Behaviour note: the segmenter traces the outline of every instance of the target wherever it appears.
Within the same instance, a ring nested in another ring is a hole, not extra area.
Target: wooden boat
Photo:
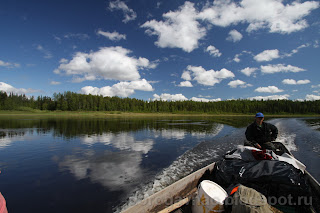
[[[196,196],[197,190],[197,186],[202,179],[203,181],[206,171],[208,170],[212,173],[215,163],[210,164],[204,167],[205,168],[200,169],[156,193],[147,198],[133,206],[123,211],[123,213],[130,213],[134,212],[145,213],[151,213],[155,212],[166,213],[173,212],[178,213],[183,211],[180,210],[187,205]],[[320,207],[319,203],[320,199],[320,184],[309,172],[305,171],[304,176],[311,188],[313,201],[310,207],[310,212],[320,212]],[[282,143],[278,142],[273,142],[283,147],[284,151],[292,155],[288,150]]]

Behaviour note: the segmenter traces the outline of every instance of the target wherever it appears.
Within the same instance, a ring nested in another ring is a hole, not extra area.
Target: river
[[[130,118],[119,117],[109,118],[36,118],[29,117],[17,118],[0,118],[0,191],[6,199],[9,212],[118,212],[187,175],[193,171],[209,163],[216,161],[226,152],[243,143],[245,138],[244,134],[246,126],[253,121],[253,117],[196,117],[166,117]],[[296,157],[307,166],[307,170],[318,180],[320,180],[320,172],[318,168],[320,161],[320,118],[271,118],[266,121],[272,123],[279,128],[279,135],[277,140],[286,144]]]

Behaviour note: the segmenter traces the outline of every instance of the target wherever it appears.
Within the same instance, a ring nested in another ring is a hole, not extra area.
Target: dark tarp
[[[249,187],[253,188],[262,193],[267,197],[271,196],[278,197],[283,196],[288,197],[288,196],[292,197],[292,202],[297,202],[298,197],[305,196],[310,196],[310,191],[306,181],[303,176],[303,173],[288,163],[280,161],[264,160],[252,162],[247,162],[237,159],[233,159],[231,160],[222,160],[217,162],[213,171],[213,180],[225,188],[228,188],[232,184],[237,184],[239,183]]]

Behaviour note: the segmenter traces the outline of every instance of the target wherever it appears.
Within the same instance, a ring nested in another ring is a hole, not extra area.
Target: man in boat
[[[263,113],[259,112],[260,113],[257,113],[255,117],[255,121],[247,127],[245,134],[247,140],[244,145],[251,146],[261,149],[266,149],[275,150],[276,148],[272,142],[276,139],[278,134],[278,130],[276,126],[272,124],[264,122],[264,117]]]

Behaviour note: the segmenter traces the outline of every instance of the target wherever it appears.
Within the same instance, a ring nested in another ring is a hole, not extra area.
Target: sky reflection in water
[[[65,201],[56,198],[66,195],[71,199],[70,203],[86,199],[97,199],[102,195],[87,189],[99,186],[103,188],[102,197],[109,200],[96,207],[97,203],[93,202],[88,206],[93,206],[98,211],[105,209],[110,210],[117,205],[142,182],[152,179],[158,172],[167,167],[179,156],[196,145],[202,140],[211,139],[218,135],[223,128],[223,125],[211,121],[169,120],[154,119],[140,120],[115,119],[111,120],[96,119],[88,120],[53,119],[37,120],[16,120],[0,120],[0,167],[2,171],[0,185],[0,189],[7,199],[9,210],[16,211],[23,210],[17,206],[23,205],[27,200],[40,199],[43,208],[48,208],[47,213],[61,207],[67,212],[76,210],[72,205],[66,206]],[[37,208],[27,204],[24,208],[37,212]],[[28,189],[38,191],[33,196],[28,193]],[[80,206],[89,204],[82,203],[77,210],[81,212]],[[28,185],[21,184],[27,181]]]

